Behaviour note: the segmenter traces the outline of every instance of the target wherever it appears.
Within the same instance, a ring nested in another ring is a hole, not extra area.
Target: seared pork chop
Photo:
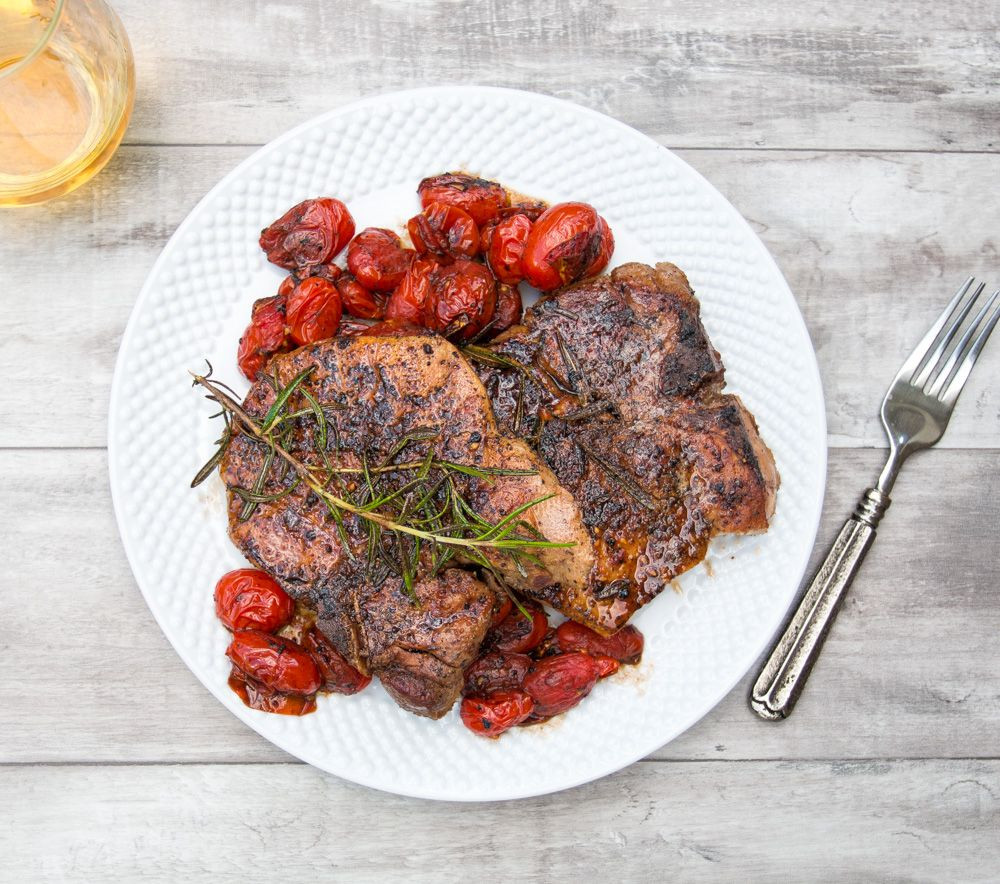
[[[580,505],[594,554],[594,566],[583,583],[551,585],[534,594],[570,617],[606,634],[615,630],[681,573],[702,560],[712,535],[765,531],[774,508],[778,477],[770,451],[760,438],[755,421],[737,397],[720,393],[724,380],[723,367],[700,321],[699,306],[683,273],[671,263],[653,267],[627,263],[603,277],[575,285],[543,298],[525,314],[523,324],[502,335],[486,352],[472,351],[502,429],[529,440]]]
[[[392,465],[421,463],[426,455],[468,467],[523,471],[520,475],[471,476],[460,472],[448,473],[464,500],[483,518],[494,524],[520,506],[550,496],[521,514],[522,522],[547,540],[573,544],[570,548],[534,550],[538,561],[515,561],[508,555],[486,549],[481,550],[513,587],[534,592],[554,582],[570,585],[584,581],[594,562],[577,503],[525,443],[499,434],[485,391],[472,368],[447,340],[429,335],[339,338],[275,357],[270,366],[280,389],[305,369],[311,370],[302,386],[324,410],[328,426],[325,453],[340,468],[359,470],[363,464],[384,466],[386,479],[400,485],[413,478],[413,469],[387,470]],[[253,489],[264,466],[268,447],[245,434],[235,437],[222,463],[222,477],[229,490],[229,535],[249,559],[273,575],[286,591],[317,610],[319,627],[352,664],[379,677],[401,706],[437,718],[451,706],[460,691],[463,670],[474,658],[494,611],[494,595],[470,573],[451,567],[439,572],[429,565],[426,548],[420,558],[411,600],[398,575],[373,568],[368,555],[369,534],[362,519],[347,515],[343,520],[347,549],[324,502],[302,484],[291,490],[295,474],[273,465],[260,492],[265,497],[287,491],[282,497],[257,504],[247,519],[240,519],[247,503],[234,489]],[[303,463],[322,467],[317,420],[309,413],[289,421],[286,445]],[[243,405],[259,421],[275,400],[275,385],[264,379],[253,385]],[[359,499],[364,481],[357,472],[345,474],[343,487],[331,482],[330,491]],[[289,414],[308,408],[307,400],[296,391],[288,405]],[[412,440],[393,455],[401,440]]]

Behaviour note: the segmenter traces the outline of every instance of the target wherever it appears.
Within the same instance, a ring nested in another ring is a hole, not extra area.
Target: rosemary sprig
[[[568,412],[558,415],[559,420],[570,422],[586,420],[606,411],[613,411],[614,407],[613,404],[607,401],[600,401],[590,405]]]
[[[494,477],[532,475],[535,471],[471,466],[434,458],[430,452],[420,460],[390,463],[413,442],[437,438],[439,431],[415,431],[392,447],[387,458],[373,467],[363,455],[359,467],[332,463],[326,450],[331,434],[336,441],[336,424],[328,423],[321,406],[302,386],[311,369],[304,370],[276,393],[275,400],[262,420],[253,419],[226,389],[207,375],[193,374],[194,384],[202,386],[221,407],[228,425],[217,452],[195,478],[202,480],[218,463],[238,431],[267,446],[264,467],[252,489],[233,489],[244,501],[242,513],[252,514],[257,505],[282,498],[302,483],[323,502],[334,520],[345,551],[354,558],[343,522],[344,513],[357,517],[366,528],[367,560],[372,571],[381,560],[387,570],[398,573],[412,599],[416,599],[413,587],[424,552],[435,571],[456,554],[493,572],[496,567],[487,552],[506,555],[522,570],[521,559],[538,563],[536,551],[574,546],[572,542],[549,542],[519,517],[551,496],[546,494],[519,506],[494,524],[478,514],[460,494],[455,481],[456,474],[491,482]],[[288,449],[292,428],[286,419],[290,413],[302,418],[311,412],[317,424],[313,440],[326,467],[304,463]],[[270,495],[263,492],[274,457],[280,458],[296,475],[294,483]],[[351,497],[341,483],[338,494],[330,489],[331,482],[343,482],[342,475],[350,473],[361,477],[362,499]],[[310,408],[282,414],[296,391],[302,393]],[[387,488],[382,485],[383,479],[411,471],[413,478]]]
[[[585,406],[591,398],[591,392],[588,380],[571,349],[557,328],[554,333],[562,360],[566,368],[567,378],[574,388],[574,393],[581,397]]]
[[[587,457],[603,469],[605,473],[618,483],[626,493],[647,509],[656,511],[656,502],[638,486],[625,472],[582,442],[577,439],[577,444]]]

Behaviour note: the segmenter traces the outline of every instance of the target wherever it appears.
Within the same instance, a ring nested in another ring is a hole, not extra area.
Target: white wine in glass
[[[106,164],[122,139],[131,114],[135,87],[133,55],[120,20],[103,0],[0,0],[0,207],[34,204],[70,191],[87,181]]]

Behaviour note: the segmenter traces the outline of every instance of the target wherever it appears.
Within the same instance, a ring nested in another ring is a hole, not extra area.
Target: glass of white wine
[[[0,0],[0,207],[34,204],[65,193],[85,183],[107,163],[122,139],[132,111],[135,85],[133,56],[126,32],[114,11],[102,0]]]

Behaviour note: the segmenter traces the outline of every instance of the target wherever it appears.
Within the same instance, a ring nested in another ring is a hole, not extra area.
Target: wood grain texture
[[[1000,157],[992,155],[856,154],[809,152],[687,151],[681,155],[711,180],[748,217],[778,261],[798,299],[818,353],[826,396],[831,444],[851,446],[884,445],[877,412],[881,396],[905,355],[928,327],[961,279],[976,273],[1000,285],[1000,201],[985,199],[1000,172]],[[125,148],[90,186],[52,205],[0,215],[0,294],[11,305],[29,295],[36,310],[8,310],[3,357],[8,383],[0,386],[0,412],[19,416],[17,421],[0,423],[0,445],[104,446],[108,395],[118,341],[141,284],[167,238],[205,191],[249,153],[251,148],[189,148]],[[1000,390],[993,381],[1000,371],[1000,345],[985,353],[954,416],[945,444],[954,447],[992,447],[1000,437]]]
[[[153,7],[134,0],[118,4],[136,50],[138,83],[136,110],[127,138],[138,143],[262,143],[307,118],[357,98],[385,91],[437,84],[472,83],[523,88],[569,98],[635,125],[674,147],[997,150],[996,87],[1000,50],[994,1],[968,0],[960,5],[852,0],[831,6],[817,2],[707,3],[691,0],[663,3],[650,0],[486,0],[482,2],[379,0],[329,3],[322,0],[257,0],[236,4],[162,0]]]
[[[543,882],[588,880],[659,881],[891,880],[994,881],[1000,858],[1000,762],[926,762],[642,763],[591,785],[527,801],[469,807],[396,798],[344,783],[304,766],[65,767],[0,769],[0,796],[9,810],[0,834],[0,848],[9,880],[176,882],[230,880],[275,873],[282,880],[405,881],[480,880]]]
[[[752,674],[698,725],[654,755],[661,759],[713,759],[994,757],[1000,717],[1000,597],[1000,563],[992,550],[1000,507],[996,452],[940,450],[914,459],[900,478],[894,504],[793,717],[783,724],[762,723],[746,710],[746,697]],[[133,581],[118,540],[108,497],[104,452],[90,451],[0,451],[0,532],[10,549],[31,551],[9,560],[0,577],[0,619],[4,654],[18,661],[39,653],[45,665],[26,667],[17,680],[0,679],[0,707],[6,711],[0,762],[185,761],[280,761],[288,757],[238,722],[194,679],[160,632]],[[840,449],[832,454],[828,497],[816,561],[878,468],[878,452]]]

